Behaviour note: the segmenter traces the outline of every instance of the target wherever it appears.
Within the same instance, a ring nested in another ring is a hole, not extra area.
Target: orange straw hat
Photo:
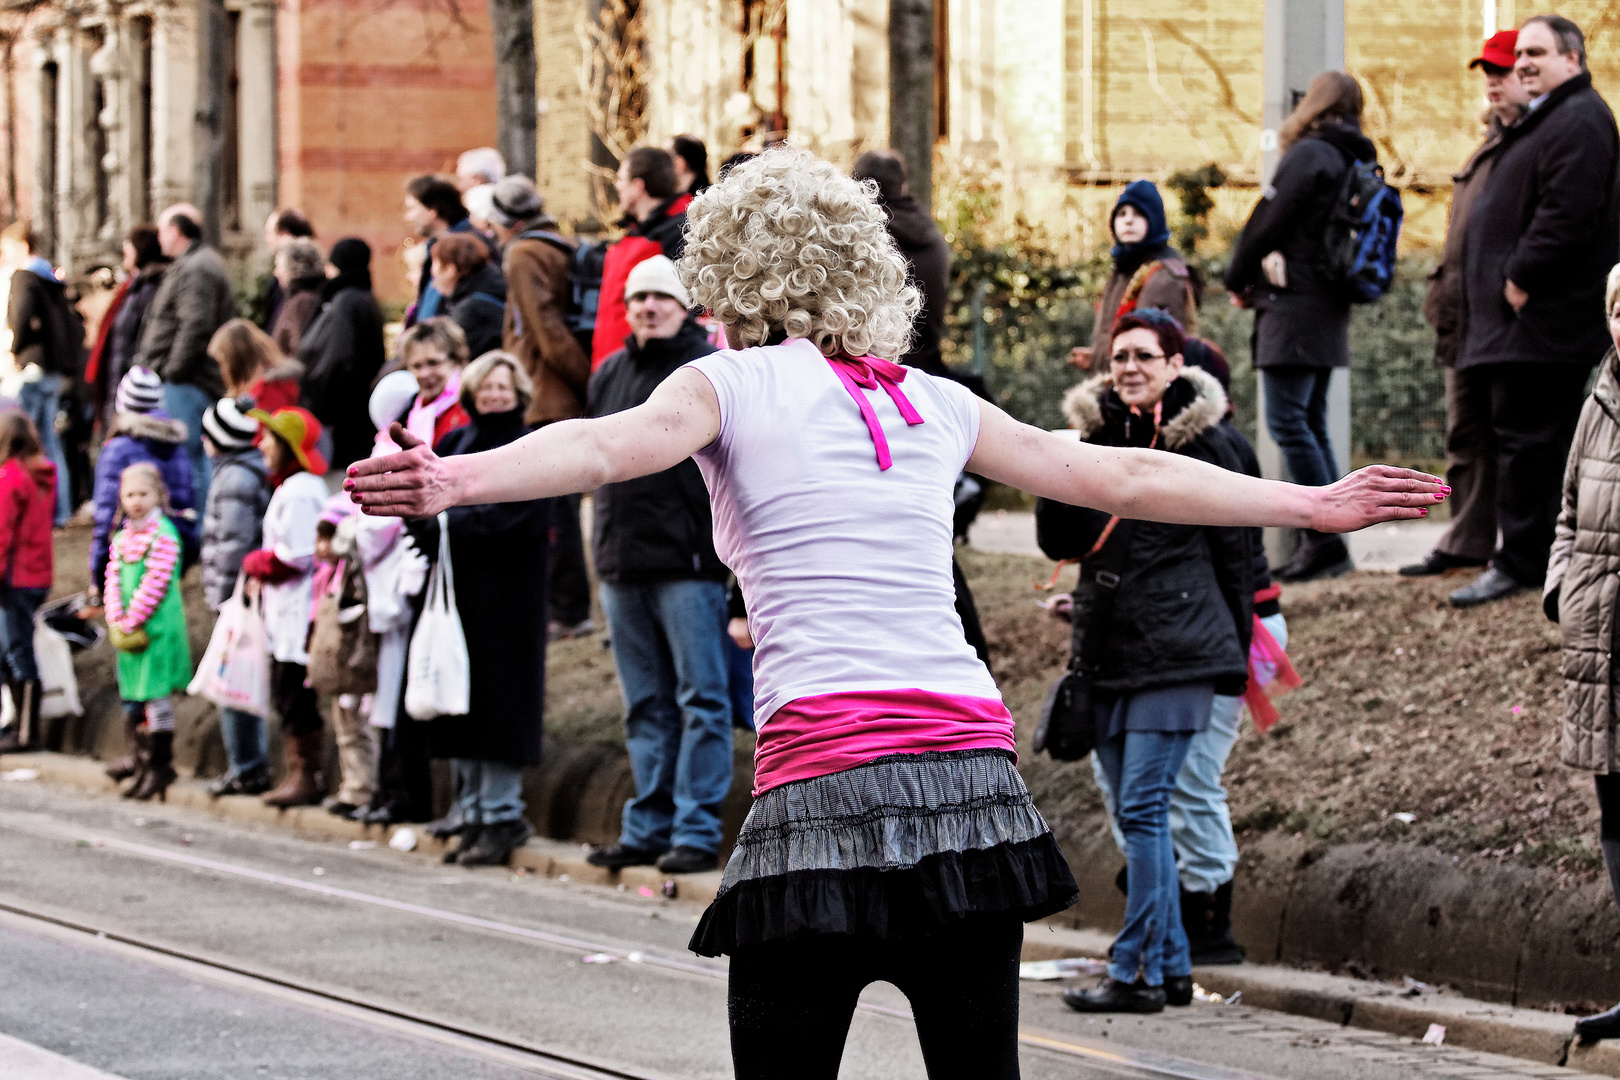
[[[328,470],[328,463],[317,447],[323,429],[321,423],[307,410],[301,407],[289,407],[278,410],[273,414],[260,409],[249,410],[247,415],[257,420],[269,431],[279,436],[289,445],[300,464],[313,475],[324,475]]]

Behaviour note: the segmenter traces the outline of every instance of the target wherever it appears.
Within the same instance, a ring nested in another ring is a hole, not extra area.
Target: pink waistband
[[[1002,700],[927,692],[916,688],[875,691],[842,692],[797,699],[778,709],[762,726],[756,751],[754,797],[784,783],[842,771],[891,754],[997,748],[1015,753],[1015,724]]]
[[[877,462],[881,471],[889,469],[892,463],[888,442],[871,404],[859,388],[874,389],[880,387],[885,390],[909,426],[919,425],[925,422],[897,385],[904,380],[908,369],[901,365],[869,355],[861,358],[829,357],[829,364],[859,408],[875,447]]]

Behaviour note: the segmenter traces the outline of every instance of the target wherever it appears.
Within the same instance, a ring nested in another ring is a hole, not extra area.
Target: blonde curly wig
[[[922,303],[918,290],[907,282],[907,263],[888,232],[885,214],[876,199],[876,184],[858,182],[805,150],[780,146],[742,164],[695,199],[689,208],[685,250],[677,271],[696,303],[734,331],[733,347],[761,346],[776,332],[812,340],[825,355],[876,356],[894,360],[907,352],[912,322]]]

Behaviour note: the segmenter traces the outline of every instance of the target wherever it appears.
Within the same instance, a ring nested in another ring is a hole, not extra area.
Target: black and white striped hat
[[[116,391],[115,406],[118,412],[148,413],[160,407],[163,401],[163,388],[161,379],[147,367],[134,366],[125,374]]]
[[[204,412],[201,423],[203,433],[223,452],[245,449],[253,445],[259,426],[258,421],[243,414],[234,399],[224,397]]]

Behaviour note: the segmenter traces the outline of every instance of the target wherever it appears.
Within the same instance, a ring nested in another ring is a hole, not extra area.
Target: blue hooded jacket
[[[1111,233],[1113,219],[1121,206],[1129,205],[1146,217],[1149,223],[1147,233],[1141,241],[1128,244],[1116,242],[1111,249],[1111,255],[1116,264],[1131,264],[1140,265],[1168,248],[1170,236],[1162,197],[1154,182],[1143,179],[1132,182],[1123,190],[1110,214]]]

